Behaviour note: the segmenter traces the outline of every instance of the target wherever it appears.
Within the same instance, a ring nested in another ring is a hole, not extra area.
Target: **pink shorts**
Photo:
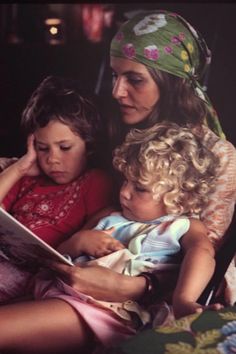
[[[90,303],[91,297],[77,291],[61,280],[57,279],[54,281],[50,279],[49,280],[38,277],[35,282],[35,291],[34,293],[35,299],[58,298],[62,299],[71,305],[76,310],[80,317],[82,317],[90,328],[94,333],[100,343],[105,346],[109,346],[119,342],[132,336],[136,333],[136,330],[131,327],[115,316],[113,312]]]

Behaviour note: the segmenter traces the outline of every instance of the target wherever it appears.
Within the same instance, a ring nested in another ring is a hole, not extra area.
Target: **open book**
[[[52,261],[62,262],[73,267],[73,263],[61,254],[38,237],[33,232],[23,225],[7,212],[2,208],[0,206],[0,255],[6,259],[25,268],[29,269],[33,269],[44,266],[49,266],[51,260]]]

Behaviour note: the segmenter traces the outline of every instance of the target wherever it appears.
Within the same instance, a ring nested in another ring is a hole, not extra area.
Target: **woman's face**
[[[35,133],[35,148],[37,153],[39,165],[47,176],[51,178],[56,184],[65,184],[71,182],[77,178],[83,173],[86,166],[86,146],[83,139],[72,131],[69,126],[64,124],[56,120],[54,121],[50,121],[45,127],[37,129]]]
[[[117,101],[120,107],[121,115],[123,122],[129,125],[140,123],[148,117],[152,111],[155,105],[160,100],[160,90],[147,69],[145,65],[126,59],[111,56],[110,64],[113,71],[113,88],[112,95]]]

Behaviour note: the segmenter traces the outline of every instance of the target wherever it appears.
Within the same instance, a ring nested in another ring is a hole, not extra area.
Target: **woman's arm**
[[[77,265],[73,267],[58,263],[54,263],[51,267],[72,287],[77,290],[85,293],[99,300],[115,302],[121,302],[129,299],[136,300],[140,299],[145,291],[146,287],[146,280],[143,276],[138,277],[126,276],[113,271],[111,269],[100,266],[86,265],[81,266]]]

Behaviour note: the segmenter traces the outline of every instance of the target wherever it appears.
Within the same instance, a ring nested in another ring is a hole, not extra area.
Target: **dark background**
[[[100,89],[98,94],[109,107],[111,86],[109,65],[108,61],[109,53],[109,41],[116,28],[118,23],[124,19],[124,14],[128,11],[140,9],[155,8],[170,10],[181,15],[201,32],[212,52],[213,56],[207,84],[208,88],[208,94],[219,114],[222,126],[228,140],[236,145],[235,119],[234,105],[236,100],[235,84],[236,80],[235,60],[236,52],[236,5],[232,3],[199,3],[191,2],[185,3],[128,3],[124,5],[118,3],[104,4],[105,8],[114,10],[114,22],[112,27],[104,29],[101,41],[93,42],[86,37],[81,20],[81,4],[58,4],[58,6],[47,4],[17,4],[17,8],[12,4],[0,4],[0,98],[0,156],[20,156],[24,150],[23,138],[20,132],[20,116],[32,92],[44,77],[51,74],[69,77],[77,79],[83,90],[94,92],[103,60],[105,59],[105,71]],[[64,42],[56,45],[49,44],[45,36],[44,19],[51,15],[63,18],[64,24]]]

